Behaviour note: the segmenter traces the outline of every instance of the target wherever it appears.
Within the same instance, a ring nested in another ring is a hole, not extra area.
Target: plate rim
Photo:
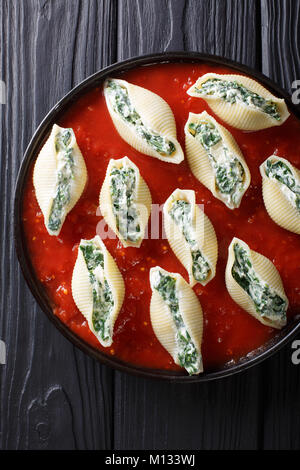
[[[28,287],[40,308],[60,332],[74,345],[94,359],[119,371],[144,378],[156,379],[179,383],[195,383],[211,381],[237,374],[259,364],[290,342],[300,329],[300,322],[297,316],[270,341],[253,351],[253,356],[249,358],[245,357],[233,365],[228,364],[219,370],[208,372],[195,376],[189,376],[181,372],[147,368],[128,363],[108,355],[92,346],[76,334],[54,314],[44,287],[36,276],[25,246],[26,242],[24,234],[22,218],[23,192],[30,168],[50,128],[60,115],[67,111],[67,107],[90,89],[94,88],[112,73],[124,72],[137,67],[171,62],[207,63],[224,66],[245,74],[257,80],[274,93],[285,99],[288,107],[300,121],[300,107],[292,103],[290,95],[269,78],[255,69],[236,61],[221,56],[196,52],[174,51],[143,55],[116,62],[101,69],[83,80],[63,96],[49,111],[38,126],[30,140],[20,164],[17,177],[14,196],[13,225],[14,242],[19,264]]]

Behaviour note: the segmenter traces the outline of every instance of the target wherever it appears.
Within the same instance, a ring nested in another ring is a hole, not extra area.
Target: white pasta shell
[[[188,272],[190,285],[194,286],[198,281],[194,278],[192,270],[193,263],[190,246],[186,240],[182,232],[169,213],[175,200],[185,200],[191,204],[192,212],[192,225],[195,236],[195,240],[202,254],[207,260],[211,268],[211,272],[205,281],[201,282],[202,285],[205,285],[215,276],[218,253],[218,248],[217,239],[214,228],[211,222],[204,212],[196,203],[195,194],[194,190],[184,190],[176,188],[165,202],[163,210],[164,220],[164,228],[169,243],[173,251]]]
[[[273,220],[277,224],[285,229],[300,235],[300,213],[287,197],[281,189],[283,186],[280,182],[267,176],[265,170],[265,164],[270,157],[274,162],[279,161],[284,162],[290,169],[299,185],[300,179],[300,171],[296,168],[287,160],[276,155],[272,155],[261,164],[260,169],[262,178],[263,198],[266,209],[269,215]]]
[[[286,320],[266,318],[263,317],[256,311],[254,303],[250,297],[235,280],[232,275],[232,268],[235,259],[233,247],[235,243],[240,244],[248,253],[255,271],[260,277],[264,281],[282,298],[285,299],[288,305],[288,300],[285,294],[281,278],[274,264],[266,257],[250,249],[248,245],[243,241],[235,237],[234,237],[228,249],[228,257],[225,275],[226,286],[229,293],[232,298],[237,304],[263,324],[280,330],[286,324]]]
[[[151,206],[152,200],[150,191],[147,184],[140,174],[139,168],[127,157],[125,157],[117,160],[111,159],[108,165],[105,178],[100,193],[100,207],[101,213],[109,226],[118,237],[122,243],[124,247],[139,247],[143,240],[146,228],[151,211]],[[134,194],[134,198],[139,216],[139,222],[141,230],[141,238],[135,242],[129,240],[125,240],[117,229],[116,218],[113,212],[113,208],[110,191],[110,175],[113,168],[121,168],[124,166],[135,169],[136,179],[136,189]]]
[[[112,338],[104,342],[94,329],[92,323],[93,303],[92,288],[89,279],[89,273],[82,253],[80,249],[78,249],[78,255],[75,264],[72,279],[72,294],[76,305],[87,321],[91,331],[97,338],[100,343],[105,347],[111,346],[112,342]],[[125,290],[124,281],[115,261],[98,235],[96,235],[93,240],[93,241],[101,250],[104,256],[104,275],[112,292],[114,302],[114,306],[110,318],[110,324],[111,332],[113,332],[114,325],[123,303]]]
[[[223,74],[207,73],[199,78],[186,92],[191,96],[204,99],[215,113],[224,121],[233,127],[243,130],[251,131],[255,131],[275,126],[279,126],[285,122],[289,116],[289,112],[285,103],[284,99],[280,99],[275,96],[255,80],[245,76],[232,74]],[[251,91],[259,95],[265,99],[270,100],[275,103],[282,119],[278,121],[262,111],[252,108],[237,102],[232,104],[224,101],[220,98],[216,96],[197,93],[196,88],[200,88],[203,83],[210,79],[214,78],[226,81],[236,81],[244,86]]]
[[[157,270],[176,279],[176,287],[179,297],[179,309],[184,323],[197,350],[201,358],[201,348],[203,328],[203,318],[202,309],[198,298],[188,283],[184,280],[180,274],[167,272],[158,265],[150,269],[150,283],[152,287],[151,279]],[[175,363],[179,365],[177,354],[177,347],[175,339],[176,329],[172,316],[168,307],[161,296],[156,289],[152,288],[152,294],[150,305],[150,316],[153,329],[156,336],[159,341],[172,357]],[[201,359],[201,366],[199,372],[203,372],[203,365]]]
[[[34,167],[33,178],[34,187],[37,200],[44,217],[45,226],[50,235],[58,235],[61,229],[67,215],[72,209],[80,198],[86,184],[87,178],[87,171],[84,159],[78,146],[76,140],[74,132],[72,136],[72,144],[74,163],[74,177],[71,184],[71,195],[70,200],[65,209],[60,228],[56,231],[49,230],[48,223],[55,193],[58,163],[58,152],[56,151],[55,142],[56,135],[65,129],[54,124],[51,131],[50,135],[41,150],[38,156]]]
[[[175,119],[172,110],[165,100],[156,94],[146,89],[123,80],[115,79],[113,80],[127,89],[130,101],[142,119],[143,123],[152,130],[173,142],[176,148],[176,150],[172,156],[162,156],[157,152],[143,139],[136,133],[133,126],[127,123],[116,113],[111,105],[107,90],[108,79],[104,85],[104,93],[108,109],[113,122],[120,136],[130,145],[141,153],[157,158],[163,161],[178,164],[184,159],[183,151],[176,137],[176,128]]]
[[[228,208],[233,209],[239,207],[241,201],[250,184],[251,176],[249,169],[241,151],[237,143],[229,131],[221,125],[210,115],[204,110],[201,114],[189,113],[188,119],[185,125],[186,147],[186,154],[189,165],[195,177],[212,192],[215,197],[223,202]],[[219,132],[226,147],[239,159],[245,171],[245,175],[244,188],[238,205],[234,206],[226,201],[216,186],[215,175],[207,152],[200,142],[188,132],[190,123],[197,123],[204,119],[210,121],[214,124]]]

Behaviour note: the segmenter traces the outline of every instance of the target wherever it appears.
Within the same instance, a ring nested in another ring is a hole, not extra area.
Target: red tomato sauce
[[[151,326],[149,311],[151,292],[149,281],[149,268],[158,265],[169,271],[178,272],[188,281],[187,273],[175,256],[166,239],[144,240],[140,248],[123,248],[118,239],[105,239],[104,243],[115,259],[124,278],[126,289],[125,300],[115,325],[112,347],[103,348],[89,329],[86,321],[74,303],[71,290],[71,279],[80,240],[94,237],[102,219],[98,206],[98,200],[109,159],[127,156],[137,165],[151,192],[153,204],[163,204],[173,190],[178,188],[195,190],[197,204],[204,204],[204,209],[214,226],[218,238],[219,252],[216,277],[204,287],[199,284],[193,288],[202,305],[204,320],[204,333],[202,347],[204,366],[206,370],[216,369],[231,361],[237,361],[261,346],[276,334],[276,330],[263,325],[240,308],[230,297],[225,285],[224,278],[228,246],[234,236],[241,238],[253,249],[266,256],[272,261],[280,273],[289,302],[288,318],[300,313],[300,237],[281,228],[273,222],[267,213],[263,203],[259,165],[269,156],[274,153],[289,160],[296,167],[300,168],[300,122],[292,115],[282,126],[256,132],[242,132],[223,123],[210,109],[204,100],[191,97],[185,92],[199,76],[207,72],[232,73],[232,69],[201,64],[162,64],[139,68],[123,74],[119,77],[146,88],[158,94],[168,102],[174,113],[176,119],[178,139],[184,150],[184,126],[190,112],[199,113],[206,110],[230,130],[241,148],[251,173],[251,184],[243,198],[239,209],[231,210],[218,200],[192,175],[186,160],[179,165],[167,163],[139,153],[122,140],[115,129],[107,110],[101,87],[94,89],[72,105],[58,124],[64,127],[72,127],[85,160],[88,171],[88,183],[82,196],[67,218],[58,237],[49,235],[44,225],[43,217],[37,202],[31,176],[28,180],[25,193],[23,218],[29,253],[38,278],[45,288],[53,305],[53,313],[75,333],[93,346],[128,363],[146,367],[174,370],[180,369],[157,340]]]

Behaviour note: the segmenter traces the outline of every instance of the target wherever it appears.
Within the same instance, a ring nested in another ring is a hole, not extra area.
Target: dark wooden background
[[[0,79],[5,81],[7,89],[7,105],[0,105],[1,134],[0,149],[1,168],[0,231],[1,274],[0,283],[0,339],[5,340],[7,348],[7,365],[0,365],[0,449],[300,449],[300,368],[291,363],[291,345],[257,367],[237,376],[212,383],[191,385],[162,383],[128,376],[100,365],[75,348],[57,332],[37,306],[27,287],[19,269],[13,244],[12,217],[14,185],[24,150],[41,119],[62,96],[83,79],[104,66],[132,56],[152,52],[179,50],[190,50],[219,54],[257,68],[291,92],[291,83],[300,77],[299,34],[300,22],[300,0],[0,0],[1,21],[0,28]]]

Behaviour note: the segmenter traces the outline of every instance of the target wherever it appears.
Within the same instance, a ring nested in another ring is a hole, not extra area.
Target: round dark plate
[[[285,99],[290,111],[300,119],[300,110],[291,101],[289,95],[264,75],[248,67],[221,57],[191,52],[173,52],[147,55],[126,60],[107,67],[89,77],[74,88],[58,102],[46,116],[36,131],[27,148],[19,172],[15,191],[14,212],[14,237],[17,254],[23,274],[33,295],[42,309],[50,320],[62,334],[83,351],[100,362],[122,371],[140,376],[177,382],[193,383],[213,380],[232,375],[242,371],[259,363],[283,347],[300,329],[300,322],[295,318],[270,341],[264,345],[233,364],[229,363],[217,370],[206,372],[197,376],[187,376],[185,372],[178,372],[143,368],[129,364],[107,355],[91,346],[75,334],[53,313],[49,299],[42,285],[35,275],[27,249],[22,219],[22,213],[23,195],[30,168],[37,155],[37,153],[48,136],[53,124],[58,121],[72,103],[88,91],[99,85],[109,76],[141,66],[146,66],[152,64],[173,62],[208,63],[214,65],[222,65],[243,73],[257,80],[277,96]]]

